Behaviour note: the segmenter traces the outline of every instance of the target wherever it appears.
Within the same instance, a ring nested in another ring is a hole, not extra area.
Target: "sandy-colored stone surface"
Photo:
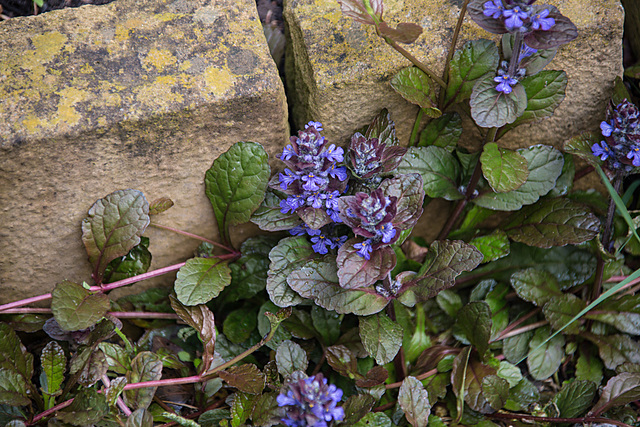
[[[287,107],[283,87],[266,45],[253,0],[119,0],[108,5],[54,11],[41,16],[11,19],[0,23],[0,237],[0,301],[4,302],[50,291],[60,280],[90,281],[90,268],[80,237],[80,222],[94,201],[118,189],[133,188],[143,191],[150,201],[163,196],[172,198],[176,206],[152,220],[212,238],[217,234],[211,207],[204,193],[203,177],[213,160],[235,142],[242,140],[263,143],[272,158],[288,139]],[[198,242],[164,231],[151,228],[145,234],[151,238],[152,269],[182,261],[191,255]],[[234,229],[238,242],[255,229]],[[151,283],[172,283],[172,276]]]
[[[389,81],[397,71],[412,64],[377,37],[373,27],[365,26],[343,16],[336,0],[286,0],[285,11],[290,37],[289,54],[287,58],[289,94],[294,102],[293,119],[298,127],[310,119],[324,123],[326,137],[332,142],[344,145],[354,130],[366,125],[382,107],[387,107],[396,123],[401,141],[407,143],[418,107],[403,100],[389,85]],[[539,2],[555,5],[576,24],[579,32],[578,39],[562,47],[547,69],[565,70],[568,75],[567,96],[553,117],[540,124],[525,125],[503,137],[501,144],[510,147],[521,147],[538,143],[551,144],[559,148],[567,138],[583,131],[597,129],[612,89],[614,77],[622,74],[622,36],[624,13],[619,0],[549,0]],[[394,25],[400,22],[414,22],[425,29],[415,44],[403,46],[440,75],[462,2],[458,0],[386,0],[384,19]],[[481,38],[496,40],[500,37],[483,31],[467,17],[463,26],[458,48],[467,40]],[[479,133],[473,132],[464,139],[467,145],[477,144]]]

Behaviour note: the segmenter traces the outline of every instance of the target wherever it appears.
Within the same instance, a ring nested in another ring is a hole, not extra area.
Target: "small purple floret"
[[[548,9],[543,9],[542,11],[536,14],[531,17],[531,27],[536,30],[541,29],[544,31],[547,31],[552,28],[555,24],[555,18],[548,18],[549,13],[550,13]]]
[[[607,137],[611,136],[612,132],[613,132],[614,128],[611,124],[606,122],[607,121],[602,121],[600,125],[600,128],[603,136]]]
[[[382,242],[387,244],[390,243],[395,236],[397,231],[396,231],[391,223],[386,223],[384,224],[383,224],[379,231],[382,238]]]
[[[502,15],[505,9],[501,1],[502,0],[492,0],[484,3],[483,8],[484,8],[483,13],[485,16],[490,16],[495,19],[499,19]]]
[[[327,380],[321,374],[317,375],[291,383],[288,390],[277,397],[278,406],[286,408],[286,416],[280,420],[286,425],[292,427],[325,427],[332,421],[341,421],[344,417],[344,408],[336,406],[342,398],[343,392],[334,385],[327,384]]]
[[[496,90],[503,93],[508,94],[512,92],[512,86],[518,83],[518,80],[505,73],[494,78],[494,82],[500,83],[496,86]]]
[[[640,146],[636,145],[634,145],[630,150],[627,155],[627,159],[632,159],[632,162],[633,166],[640,167]]]
[[[606,160],[609,156],[610,154],[610,150],[608,146],[605,141],[601,141],[598,145],[598,143],[595,144],[591,147],[593,155],[599,157],[602,161]]]
[[[511,31],[515,29],[521,28],[524,24],[523,20],[528,17],[528,13],[522,10],[519,6],[515,6],[514,8],[510,9],[505,9],[502,14],[506,17],[505,24],[507,28]]]
[[[311,242],[313,243],[312,248],[316,253],[323,254],[327,254],[328,250],[327,245],[331,247],[332,243],[330,239],[325,236],[321,234],[311,238]]]
[[[358,250],[357,253],[359,255],[367,260],[371,259],[370,258],[370,254],[372,251],[371,241],[367,239],[361,243],[358,243],[354,244],[354,248]]]

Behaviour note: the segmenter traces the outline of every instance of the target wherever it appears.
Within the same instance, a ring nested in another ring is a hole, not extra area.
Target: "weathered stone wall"
[[[5,302],[49,291],[64,278],[74,281],[90,280],[90,268],[80,237],[80,222],[94,201],[118,189],[133,188],[143,191],[150,200],[167,195],[176,205],[153,220],[215,239],[217,234],[211,207],[204,193],[203,178],[212,161],[236,141],[254,141],[264,144],[272,158],[288,139],[287,106],[281,81],[266,45],[253,0],[119,0],[108,5],[61,10],[34,17],[16,18],[0,23],[0,285],[0,301]],[[190,257],[198,242],[150,226],[146,234],[151,238],[152,268],[170,265]],[[234,237],[241,240],[254,229],[237,229]],[[170,276],[151,283],[173,283]]]
[[[289,96],[293,104],[292,117],[297,127],[309,120],[317,120],[325,125],[327,139],[343,145],[355,130],[368,123],[382,107],[387,107],[396,123],[401,141],[408,141],[418,107],[403,100],[389,85],[389,81],[398,70],[412,64],[378,37],[372,27],[362,25],[342,15],[337,1],[286,0],[284,13],[288,24],[289,43],[287,61]],[[619,0],[540,0],[556,6],[577,25],[579,33],[578,39],[562,47],[547,69],[564,69],[568,75],[567,96],[553,117],[540,124],[525,125],[504,137],[502,144],[513,147],[520,147],[538,143],[550,144],[560,147],[565,140],[580,132],[597,128],[597,117],[603,117],[605,105],[613,87],[614,78],[622,73],[622,35],[624,15]],[[425,31],[413,45],[402,45],[440,75],[462,2],[458,0],[386,0],[384,18],[391,23],[412,22],[420,24]],[[458,47],[468,40],[479,38],[496,40],[500,37],[483,31],[467,17],[463,26]],[[465,142],[472,144],[478,141],[479,133]],[[466,128],[473,130],[468,122]]]

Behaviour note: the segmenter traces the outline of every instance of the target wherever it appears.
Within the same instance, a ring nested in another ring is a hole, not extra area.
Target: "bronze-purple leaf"
[[[411,44],[421,35],[423,30],[422,27],[414,23],[399,23],[396,29],[389,26],[386,22],[383,22],[378,25],[378,30],[382,36],[385,36],[396,42],[407,44]]]
[[[264,388],[265,380],[264,374],[253,364],[244,364],[239,366],[234,366],[226,370],[219,372],[219,376],[230,385],[244,392],[252,394],[260,394]]]

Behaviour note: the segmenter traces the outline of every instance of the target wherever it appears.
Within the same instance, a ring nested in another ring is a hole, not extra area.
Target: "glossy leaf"
[[[317,332],[323,339],[325,344],[330,345],[334,344],[336,340],[340,337],[340,327],[343,316],[334,311],[330,311],[314,305],[311,310],[311,319],[313,326]]]
[[[32,354],[26,349],[13,329],[5,323],[0,323],[0,368],[5,368],[17,372],[23,379],[24,383],[31,383],[31,377],[33,376],[34,368],[33,363],[34,359]]]
[[[258,226],[261,230],[270,231],[282,231],[289,230],[302,223],[300,217],[295,213],[282,214],[280,204],[281,199],[272,191],[267,190],[265,198],[257,210],[254,211],[251,217],[251,221]]]
[[[138,409],[134,411],[127,419],[125,423],[125,427],[153,427],[153,416],[150,412],[145,409]]]
[[[482,263],[487,263],[504,257],[510,254],[510,244],[506,233],[502,229],[498,229],[488,235],[473,238],[469,243],[472,245],[482,253],[483,257]]]
[[[257,321],[255,309],[238,309],[230,312],[224,320],[223,325],[223,334],[232,342],[238,344],[247,340],[250,336],[257,326]]]
[[[430,414],[431,406],[429,402],[427,391],[419,380],[412,376],[407,376],[402,382],[398,396],[398,403],[404,412],[405,416],[410,424],[415,427],[426,427],[428,422],[428,418]]]
[[[269,393],[265,393],[257,397],[253,409],[251,417],[254,424],[260,426],[270,426],[277,425],[284,416],[284,408],[279,407],[277,400],[278,392],[273,392]]]
[[[357,365],[357,360],[355,356],[348,348],[343,345],[335,345],[327,348],[326,356],[327,362],[336,372],[343,376],[353,379],[359,379],[364,377],[358,372]]]
[[[437,97],[435,85],[429,76],[417,67],[408,67],[402,69],[394,75],[390,82],[391,87],[402,96],[405,100],[418,105],[427,112],[428,116],[440,116],[439,111],[437,108]]]
[[[558,334],[539,348],[537,347],[550,336],[551,332],[550,327],[543,327],[536,330],[533,337],[529,343],[530,349],[527,360],[527,366],[532,377],[537,380],[544,380],[548,378],[556,372],[561,364],[564,353],[563,348],[565,341],[564,335]]]
[[[396,214],[392,222],[397,227],[401,230],[406,230],[412,228],[417,222],[423,212],[422,207],[425,195],[423,188],[423,182],[422,178],[418,173],[412,174],[404,174],[392,179],[385,179],[378,188],[382,189],[386,197],[396,197]]]
[[[125,350],[118,345],[113,343],[102,342],[98,345],[98,349],[104,353],[109,367],[109,370],[118,374],[125,374],[131,367],[131,361],[129,356]]]
[[[102,394],[98,394],[96,390],[92,388],[87,388],[80,391],[75,397],[72,403],[68,407],[61,410],[56,413],[56,418],[65,423],[77,426],[87,426],[97,424],[107,413],[109,409],[105,398]]]
[[[594,156],[591,147],[595,144],[599,143],[602,139],[601,134],[591,133],[585,133],[573,137],[564,143],[563,150],[567,153],[572,154],[580,158],[590,164],[593,165],[601,163],[598,157]]]
[[[512,123],[525,112],[527,104],[526,93],[524,87],[519,83],[512,87],[512,91],[508,94],[496,90],[497,83],[494,80],[494,75],[490,74],[475,82],[470,100],[471,114],[473,119],[477,125],[485,128],[500,127]]]
[[[533,31],[527,34],[524,38],[524,42],[529,46],[535,49],[545,49],[554,48],[567,43],[577,38],[578,34],[576,27],[569,18],[561,14],[555,6],[545,5],[535,5],[531,13],[537,13],[541,11],[543,7],[550,11],[548,18],[554,19],[554,24],[548,31]]]
[[[202,304],[194,306],[185,306],[172,296],[170,296],[171,306],[178,316],[186,323],[197,331],[203,344],[202,367],[203,372],[208,370],[214,357],[214,353],[216,338],[215,320],[213,314],[206,305]]]
[[[539,401],[540,397],[540,393],[534,384],[525,378],[523,378],[517,385],[509,390],[510,399],[518,404],[520,408],[527,408],[531,405]]]
[[[474,199],[474,203],[483,207],[495,210],[516,210],[525,205],[531,204],[535,202],[542,196],[548,193],[555,185],[556,181],[561,174],[564,161],[561,153],[553,147],[541,145],[537,145],[531,147],[517,150],[527,161],[527,167],[529,171],[529,175],[526,182],[516,190],[505,193],[490,193],[484,194]]]
[[[591,405],[596,394],[597,388],[596,384],[590,381],[584,381],[574,380],[564,384],[562,388],[555,396],[553,401],[559,412],[559,417],[568,418],[574,418],[583,415]]]
[[[4,368],[0,368],[0,404],[4,404],[14,406],[24,406],[32,404],[29,398],[28,384],[22,376],[16,371],[12,369],[8,369],[3,367]]]
[[[104,273],[104,283],[110,283],[128,278],[137,275],[146,273],[150,267],[152,256],[148,249],[149,243],[149,239],[143,236],[140,243],[133,248],[124,256],[115,259],[108,264]]]
[[[152,201],[149,205],[149,215],[157,215],[167,210],[173,206],[174,202],[170,198],[166,197],[162,197]]]
[[[449,77],[445,100],[447,104],[460,102],[470,97],[475,83],[484,76],[493,76],[499,64],[499,56],[498,49],[494,42],[484,39],[479,39],[466,42],[461,48],[455,52],[449,67]]]
[[[503,193],[515,190],[525,183],[529,174],[527,167],[527,160],[521,155],[514,151],[501,148],[494,142],[485,144],[480,158],[483,174],[494,191],[498,193]]]
[[[55,341],[51,341],[42,350],[40,360],[42,372],[40,376],[40,382],[46,409],[52,408],[55,404],[55,397],[61,393],[61,386],[64,380],[64,376],[66,369],[66,357],[62,348]]]
[[[542,49],[524,58],[520,58],[520,63],[519,67],[526,69],[526,76],[532,76],[543,70],[553,59],[558,49]],[[515,41],[515,34],[511,33],[503,34],[500,45],[504,59],[508,61],[511,59],[512,55],[513,45]]]
[[[243,425],[251,415],[256,400],[258,396],[247,393],[238,392],[233,395],[233,399],[231,405],[231,427],[239,427]]]
[[[489,347],[489,341],[491,334],[492,321],[491,320],[491,311],[488,305],[484,302],[477,301],[468,303],[457,313],[456,320],[456,328],[465,336],[469,343],[475,347],[480,355],[484,356]]]
[[[229,227],[249,221],[253,212],[258,209],[264,199],[270,173],[267,155],[262,145],[251,142],[240,142],[235,144],[215,160],[205,175],[205,192],[212,205],[220,235],[228,243]]]
[[[429,197],[436,198],[442,197],[448,200],[457,200],[463,197],[458,190],[458,181],[460,177],[460,165],[453,155],[445,149],[435,146],[429,146],[425,147],[410,147],[397,168],[398,174],[405,174],[418,173],[422,178],[425,192]]]
[[[459,113],[452,113],[446,113],[439,117],[430,121],[421,133],[417,146],[435,146],[443,148],[451,153],[454,149],[462,133],[462,123]]]
[[[279,373],[286,377],[290,376],[295,371],[306,371],[308,364],[307,354],[298,344],[289,340],[281,342],[276,352],[275,358]]]
[[[258,330],[261,336],[265,337],[270,340],[267,344],[268,347],[274,350],[278,347],[279,343],[292,337],[290,333],[284,328],[278,326],[291,315],[291,308],[280,309],[270,301],[267,301],[261,305],[258,312]]]
[[[85,347],[83,351],[78,353],[71,359],[69,371],[73,375],[77,375],[77,382],[81,385],[88,387],[93,385],[102,378],[103,375],[106,375],[108,368],[106,357],[101,350],[95,350],[91,347]]]
[[[513,123],[506,126],[507,130],[524,123],[535,122],[543,119],[552,116],[555,110],[565,98],[565,92],[567,84],[567,76],[564,71],[544,70],[536,74],[524,78],[520,81],[525,90],[527,98],[527,105],[525,110],[521,116],[516,119]]]
[[[496,375],[488,375],[483,378],[481,384],[483,397],[488,403],[492,410],[499,410],[504,406],[509,396],[509,385],[508,381]]]
[[[575,169],[575,165],[574,156],[567,153],[563,154],[564,163],[560,177],[557,179],[555,187],[546,196],[550,198],[565,196],[575,201],[578,199],[573,199],[574,195],[573,188],[576,170]]]
[[[247,299],[265,289],[266,285],[270,261],[267,255],[257,253],[245,254],[243,251],[243,255],[237,260],[229,265],[231,272],[231,285],[225,288],[223,292],[220,296],[226,302],[233,302],[242,299]]]
[[[615,300],[609,300],[602,303],[593,310],[585,315],[586,318],[596,320],[613,326],[620,331],[633,335],[640,335],[640,296],[636,295],[625,295]]]
[[[569,244],[576,244],[588,241],[596,237],[600,230],[600,220],[587,208],[566,198],[556,198],[542,201],[534,205],[525,207],[519,211],[511,215],[501,227],[511,239],[532,246],[547,248],[554,246],[563,246]]]
[[[363,290],[350,290],[340,287],[338,282],[337,269],[335,263],[317,260],[310,262],[303,267],[291,272],[287,281],[294,290],[305,298],[312,298],[315,303],[324,308],[342,314],[351,313],[363,316],[374,314],[383,309],[388,303],[387,299],[368,288]]]
[[[309,241],[304,237],[289,237],[283,239],[273,248],[269,254],[270,263],[266,288],[271,300],[277,305],[281,307],[296,305],[305,300],[293,290],[287,283],[287,278],[292,272],[296,271],[310,260],[317,256],[313,250]]]
[[[395,146],[399,144],[399,141],[396,135],[395,124],[391,118],[390,114],[386,108],[385,108],[374,118],[364,133],[364,135],[367,139],[378,138],[380,142],[385,144],[388,146]]]
[[[553,329],[558,330],[570,322],[573,318],[575,316],[586,307],[586,302],[578,298],[572,294],[564,294],[558,297],[554,297],[544,304],[543,311],[545,317],[549,322]],[[568,334],[578,334],[580,330],[580,323],[577,322],[572,323],[563,330],[563,333]]]
[[[597,355],[595,351],[585,350],[581,348],[575,367],[576,367],[575,378],[581,381],[589,381],[599,385],[603,378],[603,364]]]
[[[339,284],[343,289],[354,289],[365,288],[386,277],[396,264],[396,257],[392,248],[385,246],[379,248],[372,251],[369,259],[362,257],[354,245],[363,241],[359,238],[349,240],[342,245],[338,251],[337,260]]]
[[[116,406],[117,402],[117,398],[121,396],[127,383],[126,377],[116,377],[111,381],[109,386],[104,393],[106,398],[107,403],[111,406]]]
[[[238,366],[233,366],[225,370],[219,372],[219,376],[232,387],[236,387],[241,391],[252,394],[260,394],[264,388],[265,382],[264,374],[253,364],[246,363]]]
[[[584,332],[580,335],[598,346],[599,355],[606,368],[613,370],[625,363],[629,363],[640,364],[640,344],[627,335],[616,335],[616,334],[604,336]]]
[[[367,372],[364,379],[356,380],[356,386],[363,388],[369,388],[381,385],[385,383],[389,376],[388,370],[383,366],[377,365],[379,366],[375,366]]]
[[[511,284],[519,297],[538,306],[542,306],[553,298],[557,298],[563,295],[559,288],[556,278],[550,273],[540,269],[530,268],[514,273],[511,277]]]
[[[127,372],[126,377],[128,384],[149,381],[153,381],[160,380],[162,376],[162,362],[156,354],[148,351],[143,351],[137,355],[132,361],[132,370]],[[127,390],[123,394],[126,405],[133,409],[145,409],[149,407],[158,386]]]
[[[353,427],[391,427],[394,425],[392,421],[385,413],[379,412],[371,412],[367,414],[355,424],[352,424]]]
[[[379,365],[383,365],[393,360],[402,345],[403,331],[401,326],[394,322],[382,312],[375,315],[359,318],[359,333],[364,347],[367,351],[376,361]]]
[[[174,287],[178,300],[183,304],[191,306],[206,303],[218,296],[223,289],[231,283],[231,271],[227,263],[215,258],[190,258],[187,262],[178,272]]]
[[[139,191],[130,189],[116,191],[95,202],[88,212],[88,216],[82,221],[82,240],[89,256],[89,260],[94,267],[92,276],[96,283],[102,283],[102,276],[107,265],[115,258],[126,255],[132,248],[140,243],[140,237],[150,223],[149,212],[149,205],[143,193]]]
[[[75,331],[85,329],[94,325],[105,316],[110,307],[110,302],[107,295],[100,293],[93,293],[86,289],[82,286],[68,281],[64,281],[56,285],[52,293],[52,298],[51,307],[54,317],[62,329],[69,331]]]
[[[383,37],[387,37],[396,42],[407,44],[413,43],[422,33],[422,27],[414,23],[399,23],[395,29],[391,27],[384,21],[377,26],[378,30]]]
[[[369,427],[366,423],[366,415],[369,414],[376,400],[374,397],[368,394],[357,394],[349,397],[342,407],[345,415],[343,422],[346,425],[357,425],[356,422],[362,419],[363,424],[360,424],[364,427]],[[388,427],[392,427],[390,423]]]
[[[601,394],[600,399],[592,409],[590,413],[596,415],[604,412],[611,408],[629,403],[640,399],[640,373],[622,373],[611,378],[603,389]]]
[[[333,221],[329,216],[324,209],[318,209],[311,207],[305,207],[297,210],[296,213],[309,228],[317,230],[328,224],[332,223]]]
[[[461,241],[448,241],[436,241],[431,244],[428,259],[420,270],[416,282],[416,286],[411,290],[421,299],[428,299],[436,295],[438,292],[451,287],[455,284],[455,278],[464,271],[470,271],[479,265],[483,258],[483,256],[476,248]]]

